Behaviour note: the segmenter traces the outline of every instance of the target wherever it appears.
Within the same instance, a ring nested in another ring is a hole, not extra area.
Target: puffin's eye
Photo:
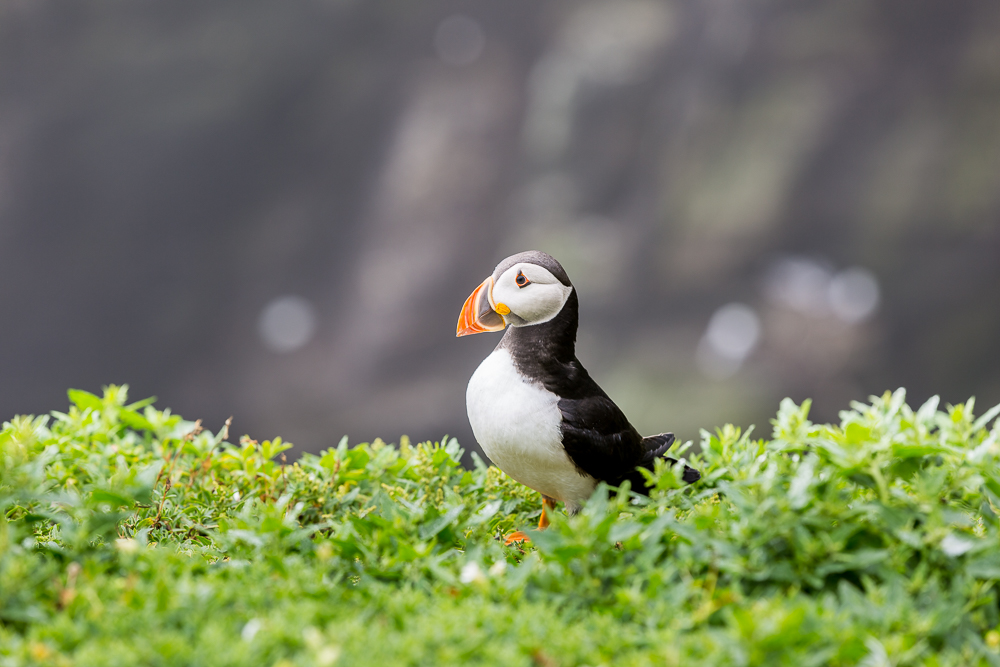
[[[519,288],[523,288],[529,284],[530,284],[530,280],[520,271],[515,278],[515,282]]]

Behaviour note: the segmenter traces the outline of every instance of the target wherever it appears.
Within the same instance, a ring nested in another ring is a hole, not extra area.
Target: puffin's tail
[[[651,471],[654,469],[656,459],[663,458],[670,466],[678,462],[675,458],[663,456],[676,439],[673,433],[664,433],[657,435],[645,437],[642,441],[642,445],[646,452],[639,466]],[[628,479],[631,483],[632,490],[648,496],[649,488],[645,478],[637,468],[624,477],[622,481]],[[683,481],[690,484],[700,479],[701,475],[698,471],[685,464],[682,476]]]

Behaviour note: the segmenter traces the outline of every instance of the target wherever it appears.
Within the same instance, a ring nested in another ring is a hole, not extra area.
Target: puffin
[[[664,455],[676,438],[672,432],[643,437],[630,423],[622,411],[591,377],[576,356],[575,347],[579,318],[578,293],[558,260],[542,251],[526,251],[505,258],[465,301],[457,325],[457,336],[506,330],[495,350],[480,364],[468,383],[466,398],[468,416],[475,437],[487,457],[508,476],[543,495],[539,529],[549,526],[546,510],[554,510],[556,502],[563,502],[569,514],[575,514],[601,481],[617,488],[628,479],[632,490],[647,496],[650,490],[640,469],[653,470],[656,460],[662,458],[671,466],[678,461]],[[689,484],[700,479],[700,473],[686,464],[681,478]],[[505,537],[508,544],[529,539],[521,530]]]

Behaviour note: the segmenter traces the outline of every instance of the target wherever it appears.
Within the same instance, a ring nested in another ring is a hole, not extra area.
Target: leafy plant
[[[768,441],[729,425],[703,436],[697,454],[688,442],[671,451],[702,471],[703,480],[688,487],[676,477],[680,467],[656,469],[650,499],[601,487],[576,517],[561,514],[525,548],[503,546],[501,535],[533,524],[540,509],[538,496],[478,459],[469,471],[459,465],[462,451],[454,439],[423,443],[339,445],[288,464],[282,440],[229,442],[227,423],[216,434],[144,401],[128,404],[126,387],[110,386],[102,397],[72,389],[70,409],[43,417],[14,417],[0,430],[0,665],[331,665],[335,664],[712,665],[1000,665],[1000,525],[999,406],[975,418],[973,401],[941,410],[936,398],[913,411],[902,390],[850,406],[837,425],[811,423],[808,403],[782,402]]]

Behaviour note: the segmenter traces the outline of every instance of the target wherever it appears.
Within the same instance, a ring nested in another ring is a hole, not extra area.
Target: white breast
[[[529,381],[518,373],[508,352],[499,348],[483,361],[470,380],[467,391],[467,410],[475,437],[490,460],[513,479],[545,495],[564,502],[571,511],[577,509],[582,501],[589,497],[596,485],[594,478],[578,471],[562,447],[560,432],[561,414],[558,407],[558,397],[538,384]]]

